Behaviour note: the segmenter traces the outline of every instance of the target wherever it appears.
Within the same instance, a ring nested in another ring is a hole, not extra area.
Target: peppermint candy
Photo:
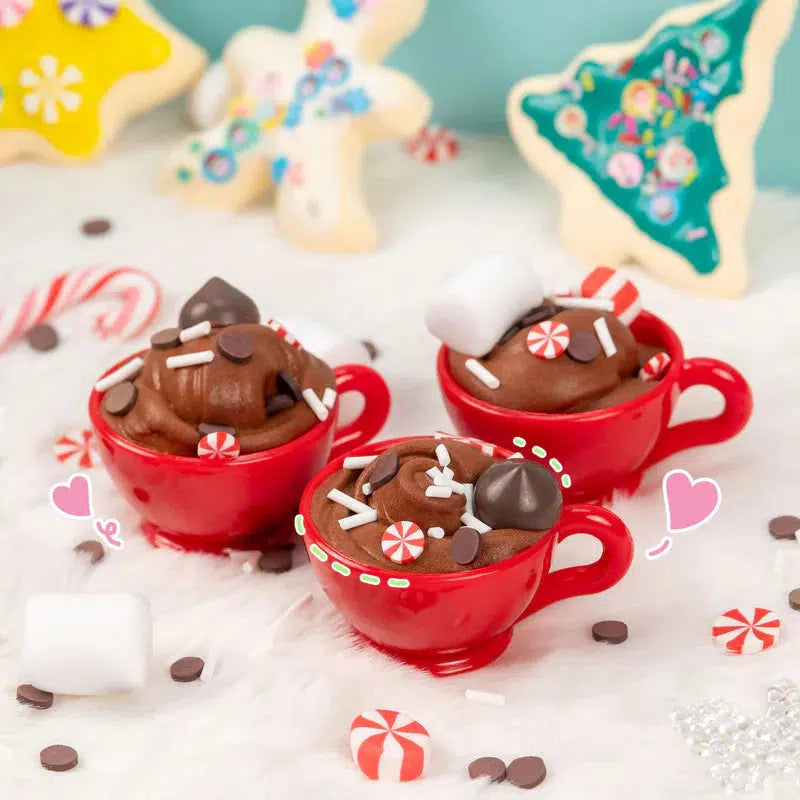
[[[423,552],[425,545],[425,534],[417,524],[409,521],[401,521],[388,526],[381,539],[381,545],[384,555],[396,564],[407,564],[417,559]]]
[[[63,435],[56,442],[54,448],[56,458],[59,463],[75,460],[79,468],[86,469],[93,467],[94,463],[94,435],[91,429],[83,429],[82,431]]]
[[[59,6],[63,16],[71,23],[89,28],[96,28],[104,26],[114,18],[119,10],[122,0],[59,0]]]
[[[640,369],[638,375],[639,379],[645,382],[657,380],[661,378],[666,372],[671,362],[671,358],[666,352],[661,352],[651,357]]]
[[[371,780],[411,781],[422,775],[430,755],[430,735],[422,725],[405,714],[390,710],[375,710],[362,713],[353,720],[350,730],[350,746],[354,761],[364,775]]]
[[[773,611],[759,607],[747,609],[735,608],[727,611],[716,619],[712,628],[712,636],[715,642],[728,653],[744,655],[758,653],[773,646],[780,636],[781,621]]]
[[[0,28],[7,28],[14,27],[20,24],[31,8],[33,4],[33,0],[0,0]]]
[[[473,437],[469,437],[448,433],[444,431],[436,431],[434,434],[434,439],[439,440],[449,440],[468,444],[481,450],[485,455],[494,456],[497,448],[492,444]]]
[[[267,323],[267,327],[274,331],[289,344],[294,347],[301,349],[301,345],[297,340],[278,320],[270,319]]]
[[[415,137],[407,141],[404,145],[406,152],[417,160],[428,163],[441,163],[451,160],[457,156],[460,150],[460,144],[454,133],[445,127],[432,125],[423,127]]]
[[[239,456],[240,452],[240,446],[238,440],[232,435],[226,432],[213,432],[202,437],[197,448],[197,455],[201,458],[211,460],[222,460],[233,459]]]
[[[527,336],[527,347],[532,354],[540,358],[549,360],[556,358],[565,352],[570,342],[570,331],[565,323],[547,320],[531,327]]]
[[[574,293],[578,296],[589,298],[596,297],[610,299],[614,304],[614,315],[622,322],[627,325],[631,324],[641,311],[641,302],[639,292],[635,285],[611,267],[600,266],[591,271]]]

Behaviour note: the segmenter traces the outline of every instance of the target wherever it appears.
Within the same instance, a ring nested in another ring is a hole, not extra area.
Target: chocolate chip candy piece
[[[800,518],[790,515],[783,515],[773,518],[769,523],[769,531],[772,536],[777,539],[791,539],[795,537],[795,533],[800,529]]]
[[[481,757],[471,762],[468,767],[469,778],[474,780],[479,778],[488,777],[492,783],[499,783],[505,780],[506,776],[506,765],[501,759],[494,757]]]
[[[254,350],[253,342],[249,336],[241,331],[232,330],[221,333],[217,339],[217,348],[221,355],[233,363],[242,364],[247,362],[252,358]]]
[[[103,397],[103,407],[110,414],[114,416],[124,416],[132,410],[136,403],[138,396],[138,389],[131,381],[124,381],[108,390]]]
[[[399,457],[397,453],[393,451],[387,451],[379,456],[374,463],[369,482],[373,491],[389,483],[396,475],[399,469]]]
[[[302,396],[302,388],[292,374],[286,371],[282,371],[277,374],[276,379],[276,386],[279,393],[288,395],[297,402]]]
[[[41,690],[30,684],[24,684],[17,687],[16,699],[20,704],[29,706],[33,708],[43,710],[51,707],[54,699],[53,693],[47,691]]]
[[[573,360],[579,363],[589,363],[595,359],[601,353],[601,345],[596,335],[585,331],[580,330],[572,332],[567,350],[567,355]]]
[[[790,607],[794,610],[800,610],[800,588],[796,588],[791,591],[788,596],[788,600]]]
[[[57,744],[44,748],[40,753],[40,760],[41,766],[50,771],[63,772],[70,770],[77,766],[78,762],[78,755],[74,748],[66,745]]]
[[[90,565],[94,565],[103,559],[105,555],[105,551],[101,543],[96,540],[87,540],[80,543],[73,548],[73,552],[88,558]]]
[[[26,334],[26,338],[30,346],[35,350],[42,352],[49,351],[57,347],[59,343],[59,339],[57,331],[50,324],[42,323],[31,328]]]
[[[611,644],[619,644],[625,642],[628,637],[628,628],[627,624],[621,621],[613,620],[606,620],[595,623],[592,627],[592,636],[595,641]]]
[[[562,506],[562,496],[558,483],[547,469],[533,462],[517,459],[494,463],[476,480],[474,501],[476,517],[494,529],[511,529],[537,531],[550,529],[559,518]]]
[[[252,299],[219,277],[213,277],[188,299],[182,308],[179,317],[180,328],[187,328],[209,319],[213,327],[218,327],[242,323],[260,323],[260,316],[258,310]]]
[[[180,346],[180,329],[175,327],[160,330],[151,336],[150,342],[153,349],[158,350],[162,350],[171,349]]]
[[[258,559],[257,566],[260,571],[275,574],[280,574],[289,571],[292,567],[292,558],[293,548],[280,548],[263,553]]]
[[[92,218],[82,222],[81,229],[84,235],[91,236],[101,235],[109,231],[112,226],[111,222],[106,218]]]
[[[290,396],[286,394],[277,394],[268,398],[266,402],[266,416],[269,417],[273,416],[291,408],[295,405],[296,401]]]
[[[482,542],[480,533],[475,529],[468,527],[461,527],[455,533],[452,538],[450,546],[450,552],[451,556],[455,562],[461,565],[467,565],[474,562],[481,550]]]
[[[544,762],[540,757],[529,756],[516,759],[509,764],[506,770],[506,776],[508,781],[515,786],[525,789],[530,789],[534,788],[543,782],[547,774]]]
[[[197,680],[201,676],[205,663],[202,658],[190,656],[181,658],[174,662],[170,668],[170,674],[173,680],[177,682],[191,682]]]

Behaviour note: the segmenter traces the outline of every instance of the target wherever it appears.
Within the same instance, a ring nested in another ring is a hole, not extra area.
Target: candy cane
[[[0,351],[35,326],[54,318],[60,313],[89,300],[115,296],[122,301],[116,313],[104,312],[96,317],[94,330],[102,339],[114,336],[133,337],[140,333],[156,316],[161,304],[161,289],[156,280],[143,270],[131,267],[102,268],[89,267],[59,274],[46,285],[30,290],[16,306],[0,311]]]

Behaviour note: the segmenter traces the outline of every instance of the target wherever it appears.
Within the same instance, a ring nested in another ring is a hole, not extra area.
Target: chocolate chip
[[[282,371],[277,374],[276,379],[276,385],[278,393],[288,395],[298,402],[302,396],[302,388],[298,382],[290,372]]]
[[[20,704],[30,706],[36,709],[44,710],[52,706],[54,697],[52,693],[47,691],[41,690],[30,684],[24,684],[17,687],[16,699]]]
[[[800,528],[800,518],[790,515],[783,515],[773,518],[769,523],[769,531],[772,536],[777,539],[790,539],[795,538],[795,534]]]
[[[606,620],[595,623],[592,627],[592,635],[595,641],[613,644],[619,644],[625,642],[628,637],[628,626],[623,621],[610,620]]]
[[[280,548],[263,553],[258,560],[258,569],[261,571],[276,574],[280,574],[289,571],[292,567],[292,549]]]
[[[533,462],[517,459],[494,463],[477,479],[474,492],[476,516],[494,529],[547,530],[555,524],[561,514],[562,498],[558,483],[547,469]]]
[[[375,460],[369,482],[373,491],[389,483],[396,475],[399,470],[399,455],[394,451],[387,451],[382,454]]]
[[[72,747],[65,745],[57,744],[44,748],[40,753],[40,760],[41,766],[50,771],[62,772],[69,771],[78,765],[78,754]]]
[[[509,341],[522,329],[520,325],[516,324],[508,328],[498,341],[496,345],[503,345]]]
[[[506,776],[508,781],[515,786],[525,789],[530,789],[534,788],[543,782],[547,774],[545,762],[539,757],[529,756],[516,759],[509,764],[506,770]]]
[[[273,416],[283,411],[293,407],[295,404],[295,400],[287,394],[277,394],[266,399],[266,413],[267,417]]]
[[[101,543],[96,540],[88,540],[80,543],[73,548],[73,552],[87,557],[89,561],[90,565],[94,565],[103,559],[105,555],[104,549]]]
[[[380,355],[379,351],[375,343],[370,340],[362,340],[362,343],[367,351],[369,356],[370,360],[373,361]]]
[[[59,343],[59,337],[57,331],[50,324],[42,323],[31,328],[26,334],[26,340],[33,349],[44,353],[57,347]]]
[[[209,423],[200,423],[197,427],[197,431],[201,437],[214,433],[220,432],[235,436],[235,428],[233,427],[219,424]]]
[[[179,324],[183,329],[208,319],[214,327],[218,327],[241,323],[260,323],[260,316],[258,310],[252,299],[219,277],[213,277],[188,299],[180,311]]]
[[[124,381],[108,390],[103,397],[103,407],[110,414],[114,416],[124,416],[135,406],[138,396],[138,389],[131,381]]]
[[[521,328],[529,327],[554,316],[558,311],[557,305],[549,304],[545,304],[533,309],[521,319],[519,324]]]
[[[800,587],[791,591],[788,596],[789,606],[794,610],[800,610]]]
[[[217,348],[221,355],[234,363],[241,364],[248,362],[253,357],[254,347],[251,338],[246,334],[240,331],[230,330],[220,334],[217,340]]]
[[[191,682],[197,680],[200,676],[206,663],[201,658],[191,656],[181,658],[174,662],[170,668],[170,674],[173,680],[177,682]]]
[[[88,236],[94,236],[104,234],[111,230],[112,224],[107,218],[93,218],[87,220],[82,223],[81,229],[84,234]]]
[[[475,529],[468,527],[461,527],[456,531],[451,540],[450,549],[451,556],[456,563],[463,565],[467,565],[473,562],[477,557],[481,549],[482,542],[480,533]]]
[[[482,757],[472,761],[468,767],[468,773],[470,778],[474,780],[479,778],[488,777],[492,783],[499,783],[505,780],[506,776],[506,765],[501,759],[494,757]]]
[[[175,327],[160,330],[152,336],[150,340],[152,349],[161,350],[174,348],[180,346],[180,329]]]
[[[567,348],[567,355],[573,360],[579,363],[589,363],[595,359],[601,353],[601,346],[596,335],[585,331],[578,330],[571,333],[569,344]]]

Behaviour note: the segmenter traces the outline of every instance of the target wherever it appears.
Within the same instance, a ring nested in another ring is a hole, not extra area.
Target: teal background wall
[[[659,14],[678,3],[665,0],[450,0],[429,0],[428,13],[420,29],[394,52],[389,62],[413,75],[434,97],[434,120],[464,130],[504,129],[504,104],[507,91],[516,80],[530,75],[562,70],[581,48],[594,42],[627,40],[641,35]],[[796,24],[777,64],[774,104],[757,146],[758,175],[761,186],[778,186],[800,191],[800,25]],[[298,27],[304,0],[175,0],[154,0],[154,5],[178,27],[209,50],[216,57],[229,37],[240,27],[264,23],[288,30]]]

